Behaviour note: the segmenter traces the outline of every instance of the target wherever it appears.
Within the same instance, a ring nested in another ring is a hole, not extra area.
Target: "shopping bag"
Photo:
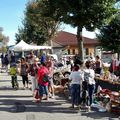
[[[39,99],[39,89],[35,89],[34,93],[34,97],[35,99]]]

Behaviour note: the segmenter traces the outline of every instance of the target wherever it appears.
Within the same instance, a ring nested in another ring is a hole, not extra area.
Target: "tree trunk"
[[[78,53],[82,61],[84,60],[84,56],[83,51],[84,53],[83,49],[83,45],[82,34],[82,27],[78,26],[77,29],[77,35],[78,49]]]

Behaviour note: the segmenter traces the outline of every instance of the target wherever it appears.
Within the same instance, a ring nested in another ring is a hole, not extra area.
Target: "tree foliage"
[[[98,28],[105,23],[106,19],[112,15],[114,10],[115,10],[113,6],[115,2],[115,0],[65,0],[63,1],[59,0],[53,1],[55,0],[42,0],[44,4],[44,11],[48,11],[46,12],[46,16],[50,16],[56,18],[54,19],[59,20],[67,24],[69,24],[73,26],[74,27],[78,27],[78,25],[87,28],[89,30],[94,30],[94,28]]]
[[[84,27],[88,30],[92,31],[93,30],[96,28],[99,28],[107,22],[108,18],[109,18],[116,12],[114,7],[113,7],[116,1],[117,0],[41,0],[43,3],[44,8],[43,11],[43,16],[48,16],[52,17],[57,21],[63,22],[67,24],[69,24],[74,27],[77,27],[77,35],[78,45],[79,55],[80,53],[82,60],[83,58],[83,43],[81,35],[82,29]]]
[[[104,26],[100,29],[100,34],[97,34],[97,37],[100,41],[102,47],[106,50],[112,51],[112,52],[116,53],[120,53],[120,14],[119,14],[116,16],[115,17],[108,25]]]
[[[21,41],[22,40],[27,41],[26,31],[21,27],[22,28],[18,28],[18,33],[15,34],[16,41],[17,43]]]
[[[0,42],[2,42],[5,37],[2,32],[3,32],[3,28],[1,26],[0,28]]]
[[[3,28],[1,26],[0,28],[0,41],[2,44],[1,49],[0,47],[0,52],[6,52],[7,48],[6,48],[9,41],[9,37],[4,35],[2,32],[3,32]]]
[[[7,46],[7,44],[9,41],[9,37],[4,35],[2,32],[3,32],[3,28],[1,26],[0,29],[0,42],[2,42],[4,46]]]
[[[23,28],[19,28],[18,30],[18,34],[16,34],[16,39],[18,42],[22,39],[27,42],[30,43],[35,43],[39,45],[45,43],[45,42],[50,40],[52,38],[59,26],[59,23],[54,21],[51,17],[43,17],[41,16],[41,12],[42,8],[41,1],[33,0],[29,2],[28,3],[26,7],[25,16],[25,18],[23,22]]]

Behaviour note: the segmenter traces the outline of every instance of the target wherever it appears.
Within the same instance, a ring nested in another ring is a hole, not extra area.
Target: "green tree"
[[[26,7],[25,16],[25,18],[23,22],[23,28],[19,28],[18,31],[18,33],[16,35],[16,39],[18,42],[22,39],[27,42],[30,43],[35,43],[39,45],[45,43],[47,41],[51,40],[52,36],[53,37],[57,30],[59,26],[59,23],[54,21],[52,18],[48,17],[42,17],[41,14],[42,5],[41,7],[41,1],[33,0],[29,2],[28,3]]]
[[[24,28],[20,27],[19,29],[18,27],[18,33],[15,34],[16,42],[18,43],[22,40],[27,41],[26,30],[25,32]]]
[[[100,29],[100,34],[97,34],[97,37],[100,41],[101,45],[105,50],[112,51],[113,53],[117,53],[120,54],[120,14],[116,14],[118,15],[116,16],[115,17],[108,25],[104,26]]]
[[[2,44],[1,48],[0,49],[1,52],[6,52],[7,48],[6,48],[9,41],[9,37],[4,35],[2,32],[3,32],[3,28],[1,26],[0,28],[0,41]]]
[[[41,11],[43,11],[42,15],[45,16],[49,16],[53,18],[57,21],[63,22],[72,26],[73,27],[77,27],[77,36],[78,46],[79,56],[80,54],[82,61],[83,59],[83,42],[81,34],[82,34],[82,28],[84,28],[84,26],[87,30],[92,31],[96,28],[100,28],[106,21],[107,23],[107,19],[111,17],[115,11],[115,8],[113,7],[116,1],[114,0],[41,0],[43,3],[44,9]]]
[[[2,26],[1,28],[0,26],[0,41],[1,43],[4,38],[4,35],[2,34],[3,30]]]

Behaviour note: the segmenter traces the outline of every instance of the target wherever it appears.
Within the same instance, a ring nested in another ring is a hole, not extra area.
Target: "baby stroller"
[[[10,68],[10,72],[11,78],[12,88],[18,89],[19,87],[19,85],[17,81],[17,72],[16,63],[11,63]]]

